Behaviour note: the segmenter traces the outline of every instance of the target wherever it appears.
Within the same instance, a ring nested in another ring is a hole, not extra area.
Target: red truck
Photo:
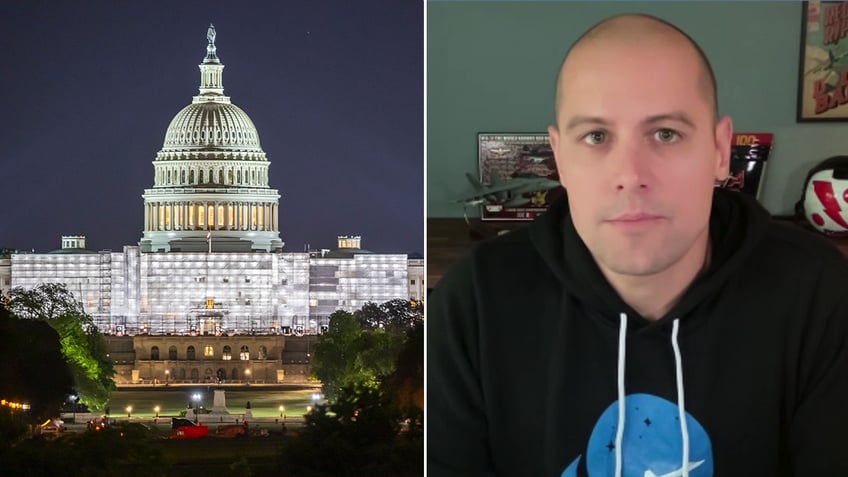
[[[197,424],[187,419],[177,418],[172,418],[172,431],[171,439],[187,439],[205,437],[209,435],[209,430],[208,426],[201,424]]]

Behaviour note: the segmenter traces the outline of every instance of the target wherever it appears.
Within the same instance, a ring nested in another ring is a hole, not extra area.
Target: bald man
[[[712,186],[727,177],[732,121],[718,115],[715,78],[706,57],[696,43],[674,25],[642,14],[609,18],[587,31],[569,50],[557,78],[555,122],[548,130],[566,197],[527,227],[479,245],[443,278],[431,296],[428,314],[427,448],[428,475],[683,476],[773,476],[848,475],[848,261],[826,241],[798,229],[775,223],[754,199]]]

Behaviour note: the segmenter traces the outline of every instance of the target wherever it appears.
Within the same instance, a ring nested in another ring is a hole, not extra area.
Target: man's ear
[[[715,130],[716,160],[715,179],[721,181],[727,178],[729,174],[730,151],[733,132],[733,128],[732,119],[728,116],[724,116],[716,123]]]
[[[561,157],[559,153],[559,145],[560,141],[559,132],[555,125],[551,125],[547,128],[550,144],[553,152],[559,178],[561,184],[565,187],[564,179],[565,175],[565,170],[563,162],[564,158]]]

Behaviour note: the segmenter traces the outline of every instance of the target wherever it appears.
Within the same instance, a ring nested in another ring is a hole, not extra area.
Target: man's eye
[[[660,142],[666,143],[670,143],[675,141],[679,139],[680,137],[679,133],[671,129],[660,129],[655,132],[655,138]]]
[[[583,141],[589,144],[596,145],[603,143],[606,139],[606,134],[601,131],[592,131],[583,137]]]

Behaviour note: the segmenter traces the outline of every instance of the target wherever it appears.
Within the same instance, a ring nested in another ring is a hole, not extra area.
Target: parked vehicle
[[[201,424],[196,424],[189,420],[181,418],[172,418],[172,430],[171,439],[187,439],[205,437],[209,435],[209,430],[208,426]]]
[[[215,435],[221,437],[243,437],[248,435],[249,429],[247,423],[241,423],[243,424],[224,425],[218,426],[215,432]]]

